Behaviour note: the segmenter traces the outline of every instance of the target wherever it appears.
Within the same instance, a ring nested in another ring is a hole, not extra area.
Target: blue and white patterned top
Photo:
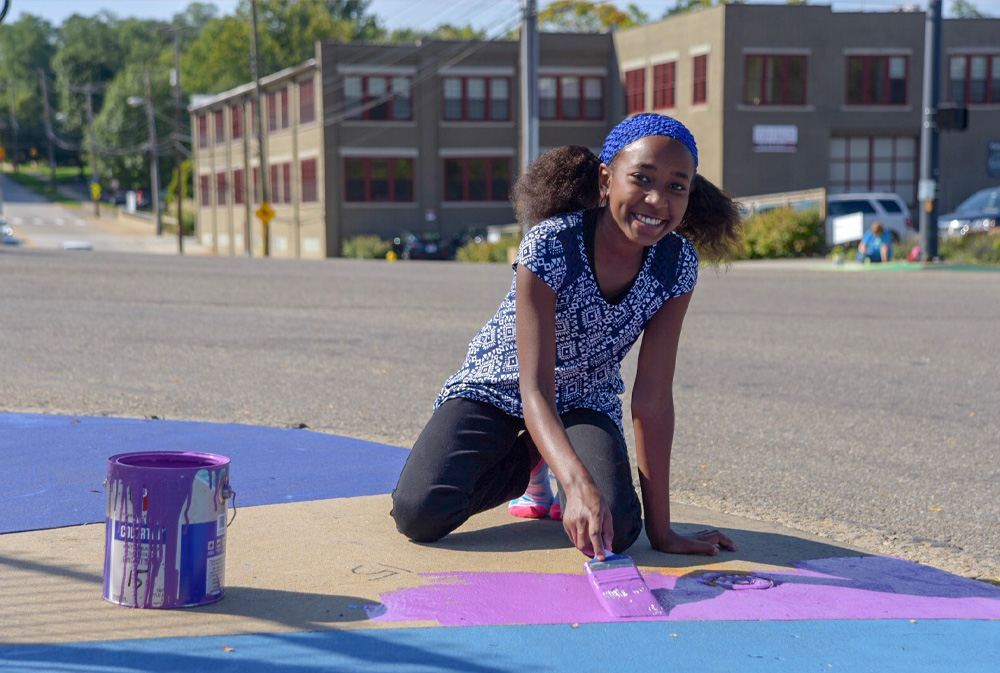
[[[521,263],[556,292],[556,373],[557,410],[561,414],[573,409],[586,408],[604,412],[622,428],[621,394],[625,392],[619,366],[649,321],[666,300],[692,291],[697,281],[698,256],[689,239],[671,232],[649,250],[642,268],[625,297],[612,305],[602,295],[587,257],[584,235],[584,211],[555,216],[533,227],[522,241],[514,267]],[[435,408],[448,399],[461,397],[489,403],[512,415],[523,418],[515,328],[516,278],[496,314],[471,341],[464,365],[445,384],[435,403]]]

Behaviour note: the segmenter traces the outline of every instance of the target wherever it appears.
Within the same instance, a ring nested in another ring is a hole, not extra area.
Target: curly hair
[[[716,263],[732,258],[736,250],[741,237],[741,219],[738,205],[730,196],[699,174],[696,174],[692,181],[687,209],[677,232],[687,237],[696,247],[701,257],[707,261]]]
[[[568,145],[547,151],[540,155],[517,180],[511,192],[511,201],[518,222],[533,225],[557,214],[596,207],[600,198],[598,180],[600,162],[596,155],[587,148],[576,145]]]

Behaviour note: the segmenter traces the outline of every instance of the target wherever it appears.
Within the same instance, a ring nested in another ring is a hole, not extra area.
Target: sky
[[[477,28],[491,28],[517,21],[520,0],[374,0],[370,8],[382,19],[383,25],[390,29],[409,28],[429,30],[444,23],[462,26],[470,24]],[[16,21],[21,12],[43,17],[56,27],[73,14],[92,16],[106,9],[121,17],[134,16],[140,18],[168,20],[185,8],[190,0],[34,0],[10,0],[10,10],[4,22]],[[928,0],[809,0],[814,4],[832,4],[835,11],[886,11],[894,7],[905,5],[926,8]],[[635,4],[652,18],[659,18],[665,10],[676,4],[676,0],[630,0]],[[970,0],[980,11],[991,16],[1000,16],[1000,0]],[[233,13],[238,0],[218,0],[212,3],[219,7],[221,15]],[[749,2],[780,3],[784,0],[750,0]],[[943,0],[946,16],[953,0]],[[625,8],[629,0],[617,0],[615,4]],[[539,0],[540,5],[548,4],[549,0]]]

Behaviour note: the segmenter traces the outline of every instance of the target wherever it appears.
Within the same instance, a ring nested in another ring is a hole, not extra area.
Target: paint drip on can
[[[105,563],[104,568],[103,597],[109,602],[137,608],[173,608],[203,605],[222,599],[225,587],[225,558],[228,500],[236,496],[229,483],[230,461],[226,456],[194,452],[142,452],[113,455],[108,459]]]

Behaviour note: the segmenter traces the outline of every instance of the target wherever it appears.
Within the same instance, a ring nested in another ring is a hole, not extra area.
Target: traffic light
[[[954,103],[940,103],[937,109],[936,118],[937,128],[942,131],[951,130],[961,131],[966,130],[968,123],[968,110],[965,106]]]

